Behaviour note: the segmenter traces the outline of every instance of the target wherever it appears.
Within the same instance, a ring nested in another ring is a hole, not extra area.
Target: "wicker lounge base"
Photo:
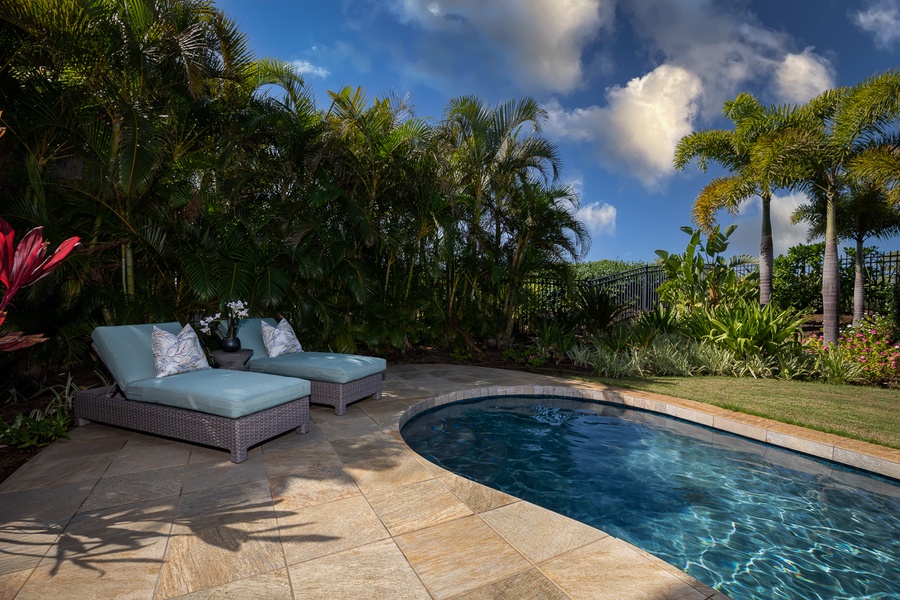
[[[229,450],[232,462],[239,463],[246,461],[248,448],[292,429],[296,429],[298,433],[307,433],[309,428],[309,397],[305,397],[239,418],[231,418],[157,404],[127,400],[120,394],[115,394],[115,386],[76,392],[73,403],[76,425],[81,426],[93,421]]]
[[[382,398],[382,372],[376,374],[343,384],[311,380],[310,402],[317,404],[322,404],[334,407],[336,415],[344,415],[348,404],[373,395],[376,399]]]

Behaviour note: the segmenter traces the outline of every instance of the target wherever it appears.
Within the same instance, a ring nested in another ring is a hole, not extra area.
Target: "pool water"
[[[402,435],[413,450],[452,472],[599,528],[649,552],[735,599],[900,599],[900,484],[846,469],[837,465],[661,415],[604,404],[557,398],[527,396],[494,398],[446,405],[416,416],[403,427]]]

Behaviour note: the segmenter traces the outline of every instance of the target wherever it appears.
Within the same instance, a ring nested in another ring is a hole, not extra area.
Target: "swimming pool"
[[[894,482],[870,476],[802,455],[657,414],[599,403],[549,397],[521,396],[448,404],[411,418],[401,432],[412,449],[448,470],[606,531],[652,553],[735,599],[900,599],[900,487]]]

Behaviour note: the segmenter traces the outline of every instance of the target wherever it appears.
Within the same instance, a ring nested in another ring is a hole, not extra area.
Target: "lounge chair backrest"
[[[109,326],[97,327],[92,334],[92,339],[101,357],[121,390],[126,391],[129,384],[136,381],[155,378],[156,372],[151,343],[152,324],[143,324],[139,325]],[[177,335],[184,327],[178,322],[155,324],[161,329]]]
[[[250,319],[242,319],[238,332],[238,337],[241,342],[241,348],[246,349],[253,349],[253,354],[250,360],[254,360],[269,357],[263,340],[262,333],[261,322],[265,321],[271,325],[276,325],[276,320],[272,318],[252,318]]]

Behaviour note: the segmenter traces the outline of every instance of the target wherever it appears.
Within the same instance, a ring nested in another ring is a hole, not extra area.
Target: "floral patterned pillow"
[[[261,320],[262,334],[263,340],[269,357],[276,357],[281,355],[304,351],[287,319],[283,319],[274,327]]]
[[[177,335],[172,334],[160,329],[154,325],[151,336],[151,342],[156,371],[156,378],[162,378],[171,375],[210,368],[200,344],[199,339],[190,325],[186,325]]]

